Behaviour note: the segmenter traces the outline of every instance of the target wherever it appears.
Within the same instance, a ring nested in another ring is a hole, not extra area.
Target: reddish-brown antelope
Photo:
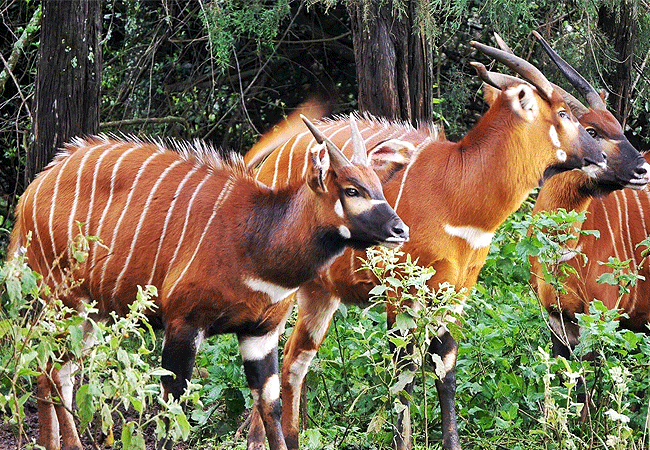
[[[411,227],[411,240],[401,247],[423,265],[432,266],[437,270],[429,285],[436,290],[440,283],[448,282],[459,290],[473,287],[484,263],[494,231],[524,200],[532,188],[556,173],[581,167],[592,175],[603,165],[600,147],[576,121],[560,95],[536,69],[526,62],[500,51],[475,43],[474,45],[497,56],[511,66],[516,66],[535,82],[535,88],[521,82],[504,89],[478,123],[460,142],[449,142],[434,133],[429,127],[415,128],[405,125],[367,118],[360,121],[360,128],[369,151],[368,155],[383,184],[387,200],[408,219]],[[298,449],[298,417],[301,386],[309,365],[324,338],[338,303],[367,304],[369,291],[378,282],[370,272],[360,270],[362,253],[346,251],[330,268],[298,289],[298,320],[285,347],[282,374],[283,428],[289,449]],[[443,327],[428,351],[439,355],[444,363],[445,375],[436,382],[442,412],[443,444],[444,449],[460,449],[454,402],[457,343]],[[303,133],[289,138],[258,167],[256,178],[273,186],[297,183],[304,170],[310,137]],[[349,151],[350,134],[341,120],[325,120],[318,127],[345,151]],[[396,423],[396,446],[400,449],[411,448],[410,415],[407,407]],[[263,424],[254,415],[249,436],[249,448],[258,448],[263,441]],[[250,162],[271,149],[259,145],[245,156]],[[395,322],[395,312],[390,306],[387,310],[389,327]]]
[[[544,281],[542,268],[538,259],[531,259],[532,273],[531,283],[541,303],[549,313],[554,355],[567,357],[578,342],[579,334],[575,314],[589,312],[589,304],[595,299],[601,300],[608,308],[627,313],[628,319],[621,318],[621,325],[636,331],[648,331],[646,325],[650,323],[650,271],[647,263],[642,263],[641,250],[635,246],[649,236],[650,228],[650,196],[645,187],[649,180],[650,167],[641,156],[636,156],[641,164],[627,166],[627,171],[615,169],[626,166],[623,157],[634,160],[627,155],[634,149],[623,133],[622,127],[606,107],[604,98],[548,45],[540,35],[535,33],[539,42],[564,75],[588,102],[589,108],[577,106],[582,112],[579,119],[593,136],[600,141],[608,156],[608,168],[593,181],[572,173],[555,177],[541,189],[533,213],[560,209],[587,211],[587,217],[581,228],[588,230],[598,230],[600,237],[580,235],[560,259],[576,269],[562,282],[566,292],[560,292]],[[598,262],[606,262],[611,255],[622,261],[631,259],[631,270],[637,270],[646,278],[630,288],[631,293],[621,296],[617,286],[596,282],[602,274],[612,270]],[[632,190],[617,191],[624,187]]]
[[[82,280],[63,294],[62,301],[73,309],[82,307],[82,301],[96,301],[100,319],[106,319],[111,312],[124,315],[135,298],[138,284],[150,284],[158,287],[157,309],[149,312],[153,323],[162,323],[165,334],[161,365],[176,375],[162,377],[163,394],[180,398],[191,375],[196,352],[204,336],[226,333],[237,333],[247,380],[266,429],[271,450],[287,448],[281,428],[277,352],[278,336],[289,311],[288,295],[319,272],[348,246],[361,249],[381,243],[400,244],[408,239],[408,229],[385,200],[378,177],[367,164],[367,155],[358,131],[352,133],[357,144],[351,161],[310,123],[319,145],[310,145],[301,183],[272,190],[254,179],[238,157],[221,158],[204,143],[174,145],[172,150],[157,143],[99,137],[74,141],[30,184],[19,201],[11,248],[16,253],[25,243],[29,232],[33,239],[25,251],[30,265],[44,276],[45,283],[54,288],[62,283],[67,266],[65,255],[70,241],[75,237],[76,221],[82,222],[83,234],[101,237],[103,245],[91,244],[87,262],[73,272],[74,280]],[[72,405],[72,368],[69,363],[57,371],[52,368],[38,379],[40,443],[49,450],[60,449],[59,429],[64,449],[82,449],[72,417],[66,409]]]

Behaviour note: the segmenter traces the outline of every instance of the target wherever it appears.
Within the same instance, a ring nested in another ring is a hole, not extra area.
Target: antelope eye
[[[563,119],[569,119],[569,117],[568,113],[564,110],[560,110],[558,113],[559,117]]]
[[[597,131],[593,128],[587,128],[586,130],[591,137],[593,138],[597,138],[599,136]]]
[[[344,190],[346,196],[351,197],[355,197],[360,196],[360,192],[356,189],[351,187],[349,187]]]

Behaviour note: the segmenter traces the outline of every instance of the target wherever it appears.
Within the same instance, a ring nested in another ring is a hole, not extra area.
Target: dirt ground
[[[36,443],[38,436],[38,422],[36,404],[32,401],[28,401],[25,406],[26,417],[23,426],[23,430],[22,449],[33,448],[33,443]],[[3,418],[0,428],[0,450],[14,450],[18,448],[17,427],[9,425]],[[153,428],[150,433],[146,433],[145,438],[146,446],[146,450],[155,450],[156,446],[155,435]],[[81,437],[84,449],[94,449],[91,439],[85,432]],[[97,444],[100,449],[108,449],[113,447],[103,444],[104,439],[100,431],[95,437]],[[175,450],[184,450],[189,448],[186,444],[180,443],[173,446]],[[114,432],[115,436],[120,436],[121,430],[117,426]]]

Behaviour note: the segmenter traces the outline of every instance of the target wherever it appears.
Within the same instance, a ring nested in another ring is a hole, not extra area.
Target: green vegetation
[[[469,297],[461,326],[452,330],[460,342],[457,405],[461,435],[466,449],[649,449],[650,403],[650,336],[619,329],[615,314],[595,301],[589,314],[579,317],[584,336],[574,358],[556,360],[550,357],[550,336],[542,313],[527,284],[530,272],[524,261],[567,239],[567,212],[533,218],[524,210],[507,222],[497,234],[477,288]],[[31,448],[34,431],[23,428],[27,405],[34,406],[34,376],[45,368],[48,357],[58,361],[59,350],[68,349],[79,366],[75,414],[86,439],[114,443],[116,448],[144,449],[144,437],[161,433],[164,417],[172,417],[173,435],[191,448],[245,448],[245,429],[238,431],[251,404],[234,335],[211,338],[201,347],[185,413],[177,402],[167,406],[160,398],[157,378],[162,374],[156,337],[143,320],[143,311],[151,306],[152,289],[142,290],[129,315],[104,324],[92,321],[92,305],[80,316],[70,315],[51,292],[46,303],[38,295],[38,278],[19,257],[0,267],[0,280],[3,286],[0,351],[0,406],[5,410],[4,419],[20,437],[21,448]],[[399,396],[407,382],[415,381],[411,404],[416,449],[439,449],[439,407],[435,390],[436,365],[421,365],[422,352],[436,335],[439,317],[449,314],[457,293],[446,287],[436,294],[425,286],[433,272],[384,249],[369,251],[368,264],[385,285],[374,290],[377,301],[365,309],[340,306],[327,337],[307,376],[307,429],[301,434],[304,449],[391,449],[391,424],[402,406]],[[427,308],[402,307],[398,315],[395,331],[387,335],[384,302],[405,289],[414,294],[408,299],[428,304]],[[411,342],[416,346],[414,371],[398,373],[392,359],[395,350]],[[559,222],[553,239],[526,233],[530,225],[544,227]],[[83,262],[85,238],[79,237],[73,247],[78,263]],[[84,351],[83,325],[98,342],[88,351]],[[593,403],[586,414],[576,395],[586,390]],[[614,267],[611,273],[621,285],[629,282],[630,274],[618,275]],[[580,357],[593,352],[597,357],[592,361],[580,361]],[[290,322],[284,336],[292,331]]]
[[[184,138],[200,138],[242,152],[292,108],[316,90],[331,95],[333,114],[357,109],[356,80],[348,2],[332,0],[301,2],[275,1],[161,2],[108,0],[104,4],[102,131]],[[459,338],[457,410],[463,447],[470,450],[613,449],[650,450],[650,337],[619,329],[614,313],[595,301],[589,314],[579,318],[584,340],[570,360],[550,358],[550,338],[545,315],[530,291],[528,257],[534,254],[549,263],[557,262],[557,250],[581,217],[571,212],[531,218],[529,203],[498,230],[475,292],[470,293],[460,327],[451,329]],[[139,449],[161,432],[165,417],[173,422],[172,434],[188,448],[245,448],[245,429],[240,429],[251,405],[235,337],[215,337],[203,344],[184,412],[178,402],[168,405],[159,398],[160,339],[141,321],[155,291],[144,287],[129,316],[104,324],[93,321],[91,304],[79,318],[61,306],[56,293],[40,293],[37,275],[19,258],[0,264],[2,307],[0,318],[0,404],[3,427],[17,437],[17,448],[34,448],[34,390],[35,376],[46,368],[49,357],[59,364],[59,349],[69,350],[79,368],[75,414],[86,443],[114,443],[114,448]],[[341,306],[307,376],[305,428],[301,437],[304,449],[390,449],[393,419],[402,406],[399,397],[408,381],[415,381],[411,404],[416,449],[439,449],[440,421],[435,385],[436,365],[417,365],[416,371],[396,373],[390,349],[416,344],[415,363],[436,333],[437,317],[446,314],[457,293],[448,288],[436,294],[423,287],[431,272],[383,253],[370,253],[369,264],[391,289],[377,289],[375,302],[365,309]],[[435,47],[433,67],[437,83],[436,118],[444,118],[447,135],[453,138],[463,135],[485,109],[470,61],[477,57],[467,45],[471,38],[489,43],[497,30],[517,53],[534,63],[555,83],[567,85],[530,36],[531,29],[543,30],[550,43],[596,87],[614,88],[619,62],[610,24],[630,7],[634,11],[631,101],[625,128],[633,143],[643,151],[650,146],[650,87],[647,64],[650,53],[650,18],[647,1],[607,0],[569,2],[504,0],[484,1],[417,1],[415,11],[428,44]],[[10,69],[0,63],[0,254],[4,255],[16,199],[24,188],[25,153],[31,149],[40,10],[38,1],[0,1],[1,53]],[[384,298],[406,287],[415,289],[427,308],[403,307],[395,332],[387,336]],[[623,291],[638,275],[624,271],[620,261],[604,261],[613,271],[600,281],[618,284]],[[90,330],[97,344],[85,351],[81,326]],[[74,243],[76,261],[83,262],[85,236]],[[394,0],[395,15],[409,14],[409,2]],[[576,399],[583,392],[590,393],[591,407],[585,412]],[[411,275],[402,279],[392,271],[397,265]],[[597,354],[593,362],[579,359],[590,352]],[[558,231],[552,238],[540,232],[542,228]],[[291,319],[280,345],[293,329]],[[415,326],[413,336],[403,332]]]

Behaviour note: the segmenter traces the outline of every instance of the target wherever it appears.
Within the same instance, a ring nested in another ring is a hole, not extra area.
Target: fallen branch
[[[114,121],[104,122],[100,123],[100,129],[114,127],[128,126],[141,125],[151,124],[172,123],[178,123],[182,125],[187,129],[190,129],[190,124],[185,118],[173,116],[167,116],[169,117],[155,118],[139,118],[129,119]]]

